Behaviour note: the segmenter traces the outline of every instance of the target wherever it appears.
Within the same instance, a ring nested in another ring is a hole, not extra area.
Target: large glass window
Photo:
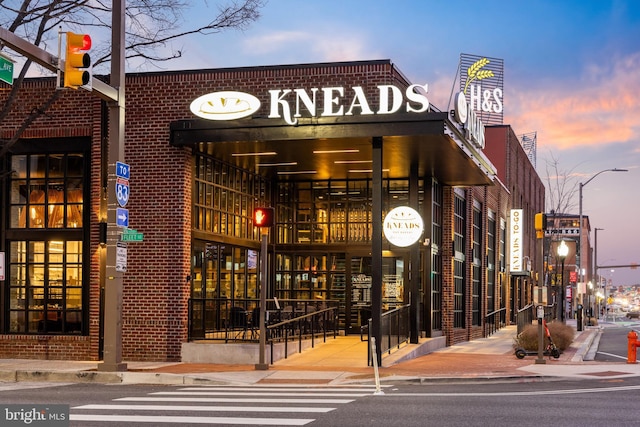
[[[454,311],[454,328],[465,328],[465,257],[466,209],[466,200],[462,197],[456,194],[454,198]]]
[[[201,231],[247,239],[259,239],[259,228],[253,227],[252,218],[254,208],[260,206],[270,206],[267,182],[265,178],[227,164],[207,155],[200,153],[196,157],[193,216],[194,216],[194,228]]]
[[[495,214],[490,211],[488,220],[487,241],[487,312],[490,313],[496,310],[495,300],[496,290],[496,243],[496,231],[497,233]]]
[[[9,177],[8,218],[7,240],[8,270],[5,292],[5,321],[2,332],[21,334],[79,334],[83,331],[84,288],[84,227],[86,220],[84,191],[87,168],[84,153],[73,150],[68,152],[20,153],[13,154],[10,159],[12,173]],[[83,142],[61,141],[54,146],[82,147]],[[19,145],[18,150],[24,150],[27,146]]]
[[[433,180],[432,185],[432,216],[431,261],[431,306],[432,330],[442,330],[442,259],[440,252],[442,244],[443,196],[442,186]]]
[[[473,254],[472,275],[472,290],[471,295],[472,299],[471,303],[472,317],[472,324],[477,326],[482,324],[481,313],[481,309],[482,261],[482,215],[481,206],[474,204],[473,212],[472,235],[472,250]]]
[[[329,181],[314,181],[280,182],[278,185],[276,222],[278,243],[369,243],[372,238],[372,195],[371,180],[331,180]],[[386,179],[383,183],[383,193],[384,209],[388,210],[394,207],[408,204],[409,190],[407,180],[396,180]],[[419,193],[419,210],[422,203],[424,194],[421,187]]]
[[[83,187],[84,157],[80,154],[26,154],[12,156],[11,165],[13,172],[11,179],[10,216],[10,228],[40,229],[45,228],[81,228],[83,224]]]
[[[15,241],[10,243],[10,282],[9,333],[80,333],[82,325],[82,241]]]

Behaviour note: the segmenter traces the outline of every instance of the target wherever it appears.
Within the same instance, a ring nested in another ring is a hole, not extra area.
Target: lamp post
[[[579,255],[576,259],[576,263],[578,267],[578,274],[580,275],[579,279],[582,280],[582,188],[589,183],[594,180],[594,178],[603,173],[608,172],[630,172],[626,169],[612,168],[614,169],[606,169],[602,170],[594,175],[585,182],[581,182],[578,187],[578,192],[579,200],[578,198],[579,213],[580,219],[578,225],[578,229],[580,232],[579,236],[578,251],[578,255]]]
[[[579,242],[578,249],[577,253],[579,254],[576,259],[576,263],[578,268],[579,282],[582,282],[582,276],[583,272],[582,267],[582,253],[583,219],[583,214],[582,210],[583,204],[583,187],[585,186],[599,175],[605,172],[627,172],[627,169],[612,168],[610,169],[605,169],[598,172],[585,182],[583,183],[579,183]],[[582,330],[582,326],[580,323],[578,326],[578,331]]]
[[[560,318],[563,323],[565,322],[565,307],[566,303],[564,280],[564,268],[565,260],[569,252],[569,248],[563,239],[560,244],[557,248],[557,253],[558,257],[561,261],[561,278],[560,283],[561,287],[560,298]]]
[[[597,226],[594,230],[594,260],[593,264],[594,268],[592,276],[593,279],[597,279],[595,284],[599,285],[600,281],[597,277],[598,275],[598,259],[597,255],[598,251],[598,231],[602,231],[605,229],[601,228],[597,228]],[[596,313],[596,317],[599,318],[599,308],[596,303],[596,309],[598,312]],[[600,286],[595,286],[598,287]],[[597,298],[596,301],[597,303]]]

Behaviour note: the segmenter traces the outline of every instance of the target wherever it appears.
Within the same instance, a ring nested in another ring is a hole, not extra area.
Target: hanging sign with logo
[[[411,245],[418,241],[422,235],[424,228],[424,224],[423,220],[417,211],[410,207],[403,206],[392,209],[386,216],[383,223],[383,231],[385,236],[390,243],[399,247],[406,247]]]

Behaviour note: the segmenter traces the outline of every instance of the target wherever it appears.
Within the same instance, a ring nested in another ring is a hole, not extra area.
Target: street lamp
[[[557,253],[558,257],[561,261],[561,278],[560,283],[561,287],[560,298],[560,317],[562,322],[565,322],[565,304],[566,295],[565,297],[564,274],[564,270],[565,260],[568,254],[569,250],[568,246],[563,239],[560,244],[557,248]]]
[[[604,229],[595,227],[594,230],[594,257],[592,279],[597,279],[596,283],[599,285],[600,281],[597,277],[598,275],[598,256],[597,258],[598,250],[598,231],[604,231]],[[596,317],[599,318],[599,308],[597,304],[597,298],[596,300],[596,311],[597,309]]]
[[[576,259],[576,264],[578,268],[579,281],[582,282],[582,253],[583,219],[583,214],[582,209],[583,203],[583,187],[585,186],[599,175],[605,172],[627,172],[627,169],[612,168],[599,171],[584,183],[579,183],[579,244],[577,253],[579,254]],[[578,325],[578,330],[582,330],[582,325]]]

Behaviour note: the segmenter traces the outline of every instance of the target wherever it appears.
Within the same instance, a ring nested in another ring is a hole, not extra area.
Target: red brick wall
[[[187,302],[191,291],[186,277],[190,274],[192,177],[193,163],[191,150],[174,148],[169,145],[169,124],[173,121],[193,117],[188,108],[192,100],[211,91],[236,90],[265,94],[262,108],[269,109],[266,97],[269,89],[340,85],[370,88],[380,84],[407,83],[388,61],[371,64],[331,64],[326,66],[292,67],[269,67],[246,69],[210,70],[190,72],[130,74],[126,80],[125,158],[121,160],[131,165],[130,196],[127,207],[130,213],[130,227],[144,233],[144,242],[128,244],[127,271],[123,277],[123,360],[179,360],[181,344],[187,340]],[[22,138],[32,138],[86,136],[92,138],[91,157],[91,221],[89,225],[91,243],[90,268],[89,335],[85,337],[14,335],[0,335],[0,356],[96,360],[99,356],[99,331],[101,260],[106,251],[99,244],[100,201],[102,184],[101,173],[101,121],[103,104],[96,97],[83,90],[67,90],[56,92],[54,78],[29,79],[19,93],[19,99],[3,124],[0,137],[10,139],[32,109],[40,107],[55,92],[60,96],[50,109],[27,129]],[[10,88],[5,86],[0,89],[0,102],[8,96]]]

